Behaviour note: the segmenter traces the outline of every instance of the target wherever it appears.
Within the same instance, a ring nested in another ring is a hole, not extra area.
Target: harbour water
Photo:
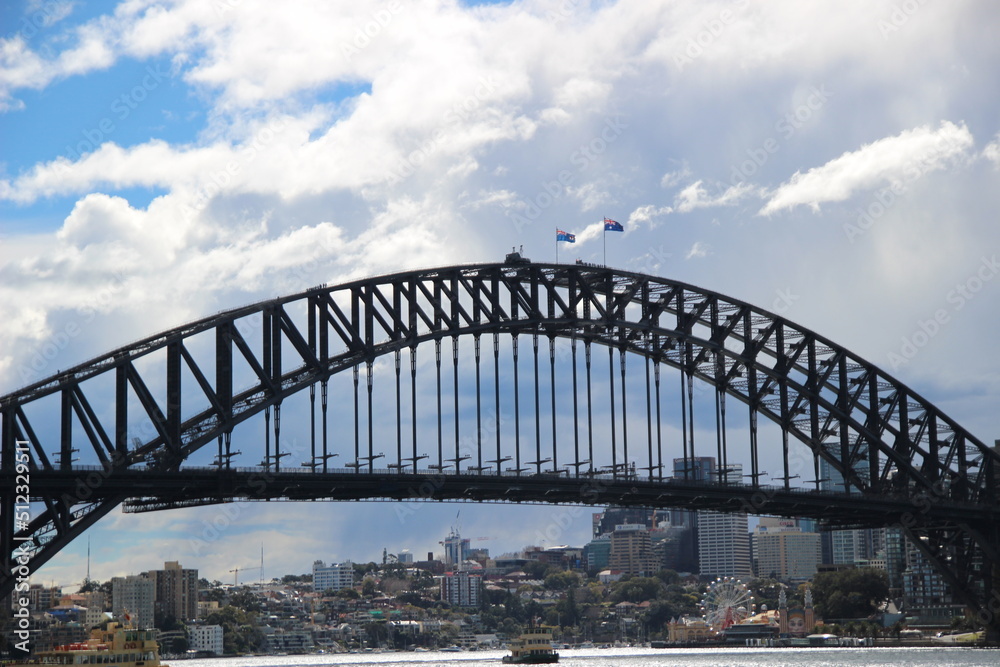
[[[695,649],[579,649],[561,650],[559,664],[568,667],[815,667],[869,666],[886,667],[997,667],[1000,663],[1000,651],[995,649],[935,648],[795,648],[771,649],[741,648]],[[479,651],[458,653],[418,652],[285,656],[266,656],[175,661],[170,667],[321,667],[326,666],[347,667],[376,665],[406,667],[499,667],[504,651]]]

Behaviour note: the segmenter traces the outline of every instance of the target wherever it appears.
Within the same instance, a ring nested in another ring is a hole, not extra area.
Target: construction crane
[[[258,570],[262,570],[261,566],[252,566],[250,567],[239,568],[239,567],[229,570],[230,573],[234,573],[234,587],[238,586],[238,573],[241,571],[251,570],[249,571]]]

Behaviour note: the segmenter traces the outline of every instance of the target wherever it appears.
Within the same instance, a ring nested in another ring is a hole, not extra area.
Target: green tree
[[[224,590],[220,588],[207,588],[200,592],[200,598],[206,601],[216,601],[221,602],[226,599],[226,594]]]
[[[384,622],[368,622],[363,627],[364,631],[368,639],[369,646],[376,647],[381,646],[387,642],[389,635],[388,628]]]
[[[435,583],[434,577],[430,572],[420,569],[410,580],[410,584],[411,590],[418,591],[433,587]]]
[[[564,627],[569,627],[576,626],[580,619],[579,614],[579,610],[576,603],[576,588],[570,588],[567,592],[565,597],[557,603],[556,608],[558,614],[557,621]]]
[[[888,578],[885,571],[869,568],[859,568],[833,572],[820,573],[814,578],[812,588],[817,609],[820,615],[825,619],[843,619],[867,617],[877,612],[889,596]]]
[[[235,655],[253,652],[258,652],[264,648],[265,636],[258,626],[255,615],[232,605],[227,605],[218,611],[208,615],[205,620],[206,625],[220,625],[223,629],[224,654]]]
[[[539,603],[533,599],[530,599],[526,605],[524,605],[525,620],[528,625],[535,624],[536,620],[542,617],[543,609]]]
[[[649,600],[654,600],[664,593],[666,588],[661,580],[655,577],[633,577],[628,579],[624,579],[616,583],[612,589],[611,598],[615,603],[625,601],[639,603]]]
[[[78,593],[84,593],[91,592],[100,590],[101,584],[99,581],[90,579],[85,579],[83,583],[80,587]]]
[[[419,593],[414,591],[408,591],[397,595],[396,598],[397,602],[423,608],[429,608],[433,602],[425,598]]]
[[[650,632],[658,632],[662,631],[668,621],[672,618],[683,614],[682,608],[666,600],[656,600],[650,603],[649,608],[644,611],[640,618],[643,624],[648,628]]]
[[[527,616],[524,606],[520,597],[508,592],[503,603],[507,616],[513,619],[518,623],[522,623],[526,620]]]
[[[753,579],[748,583],[748,587],[751,591],[757,604],[759,610],[765,603],[769,609],[778,609],[779,594],[784,586],[778,581],[774,579],[765,578]],[[795,600],[794,593],[789,600],[790,606],[798,606],[793,604]]]
[[[544,580],[544,587],[549,590],[566,590],[579,585],[580,581],[580,577],[578,573],[570,571],[557,571],[547,574]]]
[[[560,572],[560,569],[538,561],[530,561],[524,565],[523,570],[531,580],[532,579],[544,580],[551,572]]]
[[[662,569],[655,575],[666,585],[672,585],[680,583],[680,576],[675,570],[669,569]]]
[[[512,617],[506,617],[502,622],[499,629],[507,638],[517,638],[522,632],[522,626]]]
[[[247,612],[258,612],[262,610],[263,606],[260,597],[248,589],[244,588],[239,590],[230,597],[230,605],[241,609]]]

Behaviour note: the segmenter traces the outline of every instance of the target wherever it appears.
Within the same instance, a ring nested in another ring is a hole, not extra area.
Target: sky
[[[585,260],[679,280],[753,303],[820,333],[894,374],[987,443],[999,437],[1000,357],[994,349],[1000,303],[1000,102],[998,94],[1000,7],[990,1],[844,0],[821,2],[728,0],[459,2],[202,0],[101,2],[35,0],[3,4],[0,14],[0,394],[147,335],[235,306],[327,283],[415,268],[500,260],[514,246],[536,261],[556,261],[556,228],[576,234],[576,244],[559,244],[559,261]],[[263,544],[266,577],[309,571],[313,560],[379,560],[383,550],[436,551],[452,525],[495,554],[533,544],[586,543],[590,532],[590,509],[376,503],[316,505],[285,503],[110,516],[90,530],[91,576],[102,580],[178,561],[212,579],[229,580],[229,569],[258,565]],[[35,575],[36,580],[73,585],[86,575],[87,536],[75,541]],[[626,230],[603,241],[603,217],[619,220]]]

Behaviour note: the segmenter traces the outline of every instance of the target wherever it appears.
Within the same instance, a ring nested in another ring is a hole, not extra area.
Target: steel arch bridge
[[[466,500],[694,508],[818,518],[833,527],[894,527],[939,568],[959,599],[996,631],[1000,599],[1000,509],[997,498],[1000,455],[901,382],[831,341],[772,313],[726,296],[675,281],[598,266],[533,263],[513,253],[503,262],[397,273],[308,291],[231,310],[138,341],[0,398],[1,596],[118,505],[139,512],[247,500]],[[307,459],[295,468],[282,461],[294,452]],[[282,441],[282,407],[293,423]],[[249,451],[234,450],[233,436]]]

